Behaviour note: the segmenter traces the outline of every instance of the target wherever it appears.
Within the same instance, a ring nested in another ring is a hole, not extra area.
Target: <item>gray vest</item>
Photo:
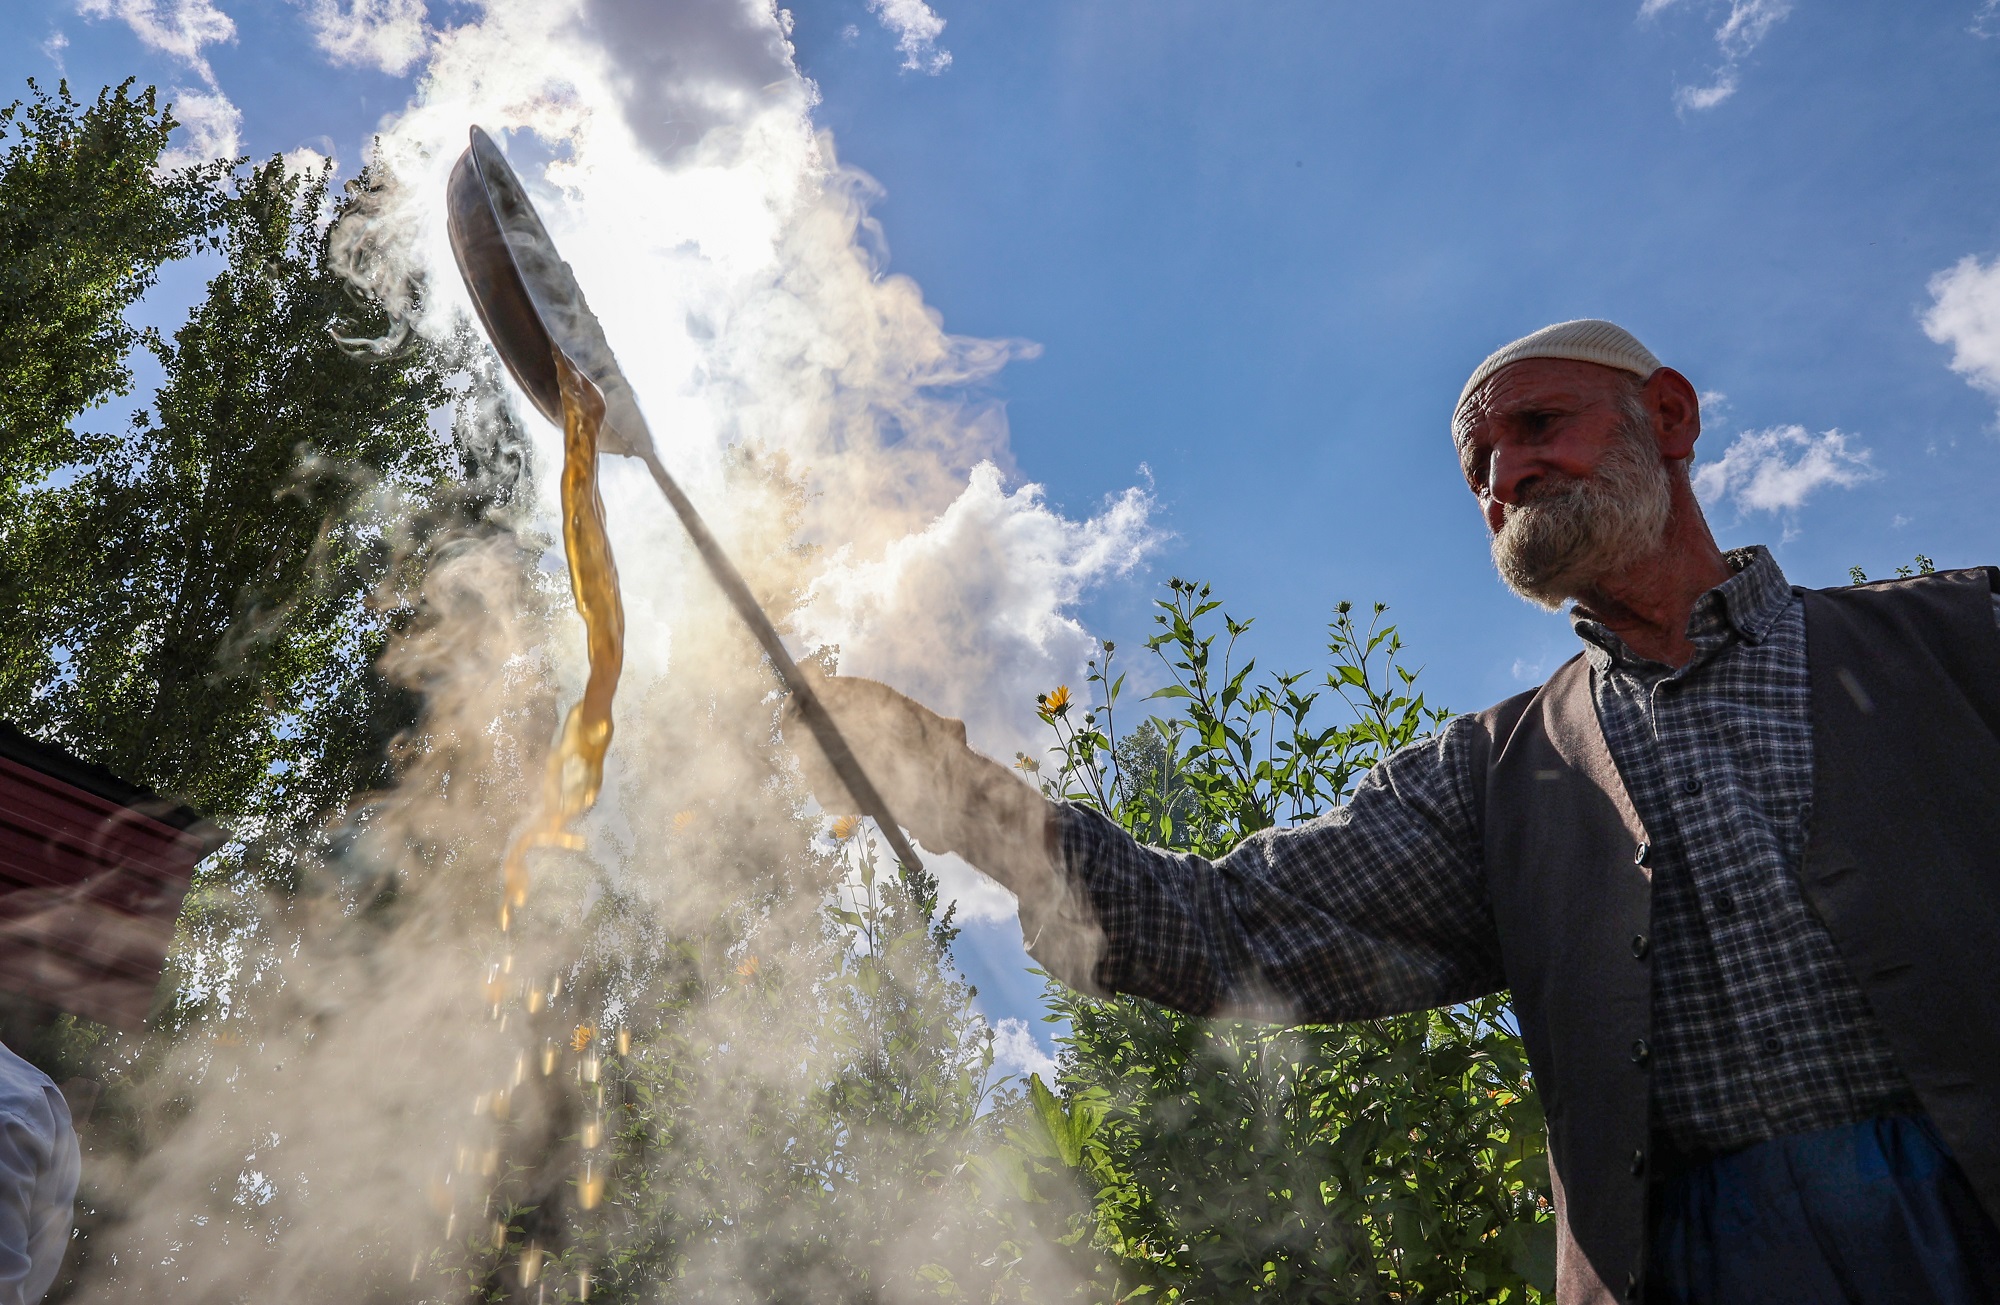
[[[2000,1219],[2000,855],[2000,639],[1990,595],[2000,591],[2000,570],[1983,568],[1804,594],[1814,752],[1813,799],[1801,886],[1883,1024],[1901,1066],[1988,1210]],[[1588,663],[1575,658],[1541,687],[1481,713],[1485,866],[1505,970],[1546,1113],[1559,1226],[1557,1299],[1563,1305],[1637,1298],[1643,1288],[1649,1159],[1650,879],[1643,831],[1606,745],[1593,704]]]

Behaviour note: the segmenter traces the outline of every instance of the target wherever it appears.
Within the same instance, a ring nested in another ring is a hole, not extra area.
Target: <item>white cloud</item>
[[[316,44],[335,64],[372,67],[397,76],[406,73],[424,54],[428,41],[425,0],[306,0],[306,20],[313,33]]]
[[[220,158],[233,158],[240,153],[242,113],[227,97],[217,92],[197,92],[182,88],[175,91],[170,102],[173,114],[185,133],[182,143],[162,156],[162,166],[173,167]]]
[[[309,146],[301,146],[282,155],[286,177],[297,177],[316,172],[332,162],[329,156]]]
[[[1045,1083],[1052,1084],[1057,1063],[1036,1039],[1024,1019],[1002,1018],[994,1027],[995,1069],[1024,1077],[1031,1074],[1039,1074]]]
[[[2000,34],[2000,0],[1984,0],[1974,15],[1972,23],[1968,30],[1972,34],[1981,38],[1991,38]]]
[[[1989,264],[1969,255],[1949,269],[1933,276],[1927,285],[1934,302],[1922,319],[1923,329],[1933,341],[1953,347],[1950,369],[1965,377],[1969,384],[2000,398],[2000,257]]]
[[[1738,511],[1794,512],[1814,493],[1827,486],[1847,488],[1877,477],[1870,452],[1836,429],[1812,435],[1801,425],[1793,424],[1742,433],[1718,461],[1698,467],[1692,481],[1699,497],[1708,504],[1732,501]]]
[[[936,75],[948,68],[953,60],[950,52],[938,50],[935,44],[947,23],[923,0],[867,0],[868,7],[884,27],[897,36],[899,50],[904,56],[902,67]]]
[[[1035,694],[1062,682],[1075,683],[1095,643],[1069,612],[1090,586],[1131,571],[1159,539],[1150,523],[1151,499],[1135,487],[1111,498],[1095,516],[1077,521],[1047,506],[1041,486],[1029,484],[1007,493],[996,466],[986,461],[973,469],[963,491],[922,530],[895,540],[875,558],[862,560],[843,549],[832,556],[814,586],[800,624],[811,641],[841,646],[843,670],[896,682],[942,711],[965,719],[972,742],[994,756],[1011,757],[1017,750],[1046,747],[1032,711]],[[926,632],[921,642],[910,639],[912,629]]]
[[[61,30],[56,30],[44,41],[41,47],[43,53],[55,66],[59,73],[64,71],[64,52],[70,43],[67,37]]]
[[[1748,56],[1791,11],[1791,0],[1731,0],[1729,16],[1715,34],[1716,43],[1728,59],[1737,60]]]
[[[1719,71],[1716,80],[1706,86],[1696,87],[1682,86],[1676,88],[1673,99],[1679,109],[1700,111],[1716,107],[1734,95],[1739,85],[1736,70],[1732,67]]]
[[[216,85],[213,71],[202,51],[206,45],[233,42],[237,33],[232,19],[207,0],[167,0],[164,5],[155,0],[79,0],[78,12],[87,18],[115,18],[125,23],[144,45],[179,60],[193,70],[212,88]]]
[[[1735,95],[1740,83],[1740,66],[1792,10],[1792,0],[1728,0],[1728,12],[1713,34],[1723,61],[1707,85],[1677,87],[1673,97],[1678,108],[1699,112],[1716,107]],[[1642,0],[1638,17],[1652,20],[1682,0]]]

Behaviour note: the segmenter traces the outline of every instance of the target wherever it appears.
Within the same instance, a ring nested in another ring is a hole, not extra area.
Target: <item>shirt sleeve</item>
[[[1460,717],[1432,738],[1410,745],[1374,767],[1345,806],[1302,826],[1259,833],[1216,861],[1141,845],[1101,813],[1071,805],[1058,809],[1062,895],[1079,899],[1102,938],[1083,990],[1131,993],[1197,1015],[1245,1015],[1299,1022],[1331,1022],[1376,1017],[1468,999],[1504,987],[1498,944],[1484,882],[1470,756],[1473,719]]]
[[[0,1305],[35,1305],[53,1282],[67,1246],[79,1170],[77,1142],[64,1104],[52,1085],[39,1092],[30,1085],[27,1091],[9,1092],[0,1107]]]

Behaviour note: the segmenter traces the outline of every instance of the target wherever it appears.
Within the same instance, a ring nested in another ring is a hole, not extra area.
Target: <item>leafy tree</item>
[[[27,486],[88,454],[89,443],[71,433],[68,425],[108,396],[128,394],[133,377],[126,358],[149,334],[129,324],[124,315],[155,281],[159,267],[203,245],[214,229],[226,163],[162,170],[159,163],[175,122],[149,88],[135,95],[130,79],[85,107],[63,81],[53,97],[30,80],[31,99],[0,109],[0,212],[0,502],[9,502]]]
[[[408,582],[421,570],[422,536],[477,509],[458,489],[464,449],[432,428],[433,415],[455,398],[445,382],[456,360],[418,342],[386,358],[343,347],[330,327],[384,334],[392,327],[380,305],[357,302],[328,257],[325,175],[290,176],[276,159],[242,176],[217,211],[216,238],[224,264],[173,339],[145,338],[166,378],[123,435],[71,437],[72,478],[26,491],[10,516],[1,568],[16,586],[0,675],[0,712],[87,758],[254,832],[269,822],[310,825],[386,775],[383,745],[414,720],[414,702],[381,682],[371,667],[387,635],[409,617]]]
[[[1551,1290],[1553,1255],[1543,1123],[1504,998],[1352,1025],[1285,1028],[1189,1018],[1132,997],[1096,1002],[1051,985],[1050,1005],[1069,1026],[1059,1078],[1065,1103],[1040,1102],[1044,1137],[1067,1137],[1062,1158],[1096,1192],[1095,1239],[1116,1257],[1122,1278],[1171,1300],[1220,1301],[1255,1295],[1326,1302],[1520,1300]],[[1208,587],[1174,579],[1151,642],[1172,682],[1152,696],[1180,707],[1119,740],[1113,726],[1124,675],[1113,672],[1114,644],[1089,669],[1103,702],[1086,712],[1063,689],[1042,698],[1042,714],[1057,736],[1058,773],[1044,783],[1050,793],[1099,808],[1143,840],[1217,857],[1254,831],[1308,819],[1347,797],[1368,767],[1447,718],[1426,703],[1379,604],[1365,627],[1343,602],[1328,629],[1332,670],[1315,686],[1304,673],[1254,679],[1254,661],[1237,662],[1237,644],[1252,623],[1227,617]],[[1325,695],[1338,699],[1345,721],[1323,725],[1315,713]]]

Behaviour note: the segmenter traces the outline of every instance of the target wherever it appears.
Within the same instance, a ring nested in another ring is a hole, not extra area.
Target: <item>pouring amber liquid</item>
[[[624,617],[615,562],[610,547],[598,482],[598,439],[605,406],[597,387],[556,350],[564,417],[564,463],[560,485],[563,534],[574,605],[585,626],[589,669],[584,693],[567,714],[559,739],[547,762],[537,812],[531,824],[515,837],[505,856],[500,920],[502,931],[509,929],[514,911],[526,902],[528,888],[527,854],[541,848],[579,849],[584,843],[570,825],[595,805],[602,787],[604,763],[613,734],[612,704],[623,663]]]

